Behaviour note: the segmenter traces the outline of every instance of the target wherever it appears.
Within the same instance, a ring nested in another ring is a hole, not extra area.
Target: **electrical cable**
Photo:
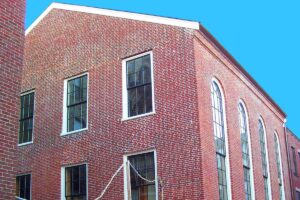
[[[109,182],[106,186],[104,190],[102,192],[100,196],[95,199],[96,200],[98,200],[102,198],[109,186],[113,180],[124,166],[124,164],[122,164],[115,173],[112,177]]]

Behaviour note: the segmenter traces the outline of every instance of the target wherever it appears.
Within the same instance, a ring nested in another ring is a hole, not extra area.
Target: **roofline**
[[[295,132],[291,131],[291,129],[287,127],[288,133],[289,133],[293,136],[299,141],[300,141],[299,137],[295,134],[293,133]]]
[[[286,118],[287,115],[265,90],[259,84],[245,69],[231,54],[227,51],[213,35],[202,25],[200,25],[199,31],[204,34],[206,38],[210,40],[220,52],[224,54],[238,69],[249,79],[251,83],[253,83],[256,88],[269,100],[272,105],[274,105],[277,110]]]
[[[26,29],[25,34],[26,35],[51,11],[54,9],[57,9],[73,11],[85,13],[102,15],[107,16],[129,19],[140,21],[162,24],[180,27],[192,29],[199,30],[199,22],[178,19],[166,17],[155,16],[151,15],[141,14],[123,11],[118,11],[114,10],[104,9],[92,7],[83,6],[67,4],[57,3],[54,2]]]
[[[277,109],[284,117],[287,117],[285,113],[279,106],[267,93],[254,79],[235,59],[204,27],[198,22],[179,19],[149,15],[144,14],[134,13],[124,11],[120,11],[91,7],[75,5],[58,3],[53,2],[28,28],[27,28],[25,32],[25,37],[33,29],[34,29],[45,16],[54,9],[58,9],[65,10],[80,12],[108,16],[134,20],[154,23],[174,26],[192,29],[200,31],[229,59],[254,85]]]

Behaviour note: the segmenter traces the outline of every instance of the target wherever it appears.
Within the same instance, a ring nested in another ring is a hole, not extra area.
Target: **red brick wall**
[[[23,62],[24,31],[24,24],[25,0],[1,0],[0,3],[0,199],[12,199],[15,195],[15,151],[17,142],[19,107],[19,98],[21,82],[21,73]]]
[[[197,77],[199,114],[201,143],[202,165],[203,169],[202,174],[203,185],[205,192],[206,190],[204,199],[218,199],[217,176],[217,171],[211,168],[216,168],[213,127],[212,123],[211,94],[211,81],[214,77],[220,82],[225,98],[225,106],[227,122],[227,131],[228,135],[230,167],[231,171],[232,195],[232,199],[244,199],[244,192],[242,156],[239,122],[238,103],[241,98],[244,102],[248,112],[253,164],[254,174],[254,186],[256,195],[256,199],[264,199],[264,192],[261,157],[258,128],[258,122],[260,115],[263,119],[266,126],[270,171],[272,194],[273,200],[278,199],[279,193],[279,188],[277,180],[277,170],[275,158],[274,135],[275,130],[278,132],[281,149],[281,154],[283,166],[284,182],[286,199],[291,199],[290,195],[288,171],[285,143],[285,138],[283,126],[284,117],[260,92],[227,58],[225,58],[223,53],[212,44],[205,34],[199,32],[194,40]]]
[[[292,181],[292,189],[295,196],[296,188],[300,191],[300,158],[299,154],[300,150],[300,140],[289,130],[287,130],[288,134],[289,149],[290,159],[290,166]],[[297,167],[298,174],[297,176],[294,174],[295,170],[293,159],[292,148],[293,146],[295,150]]]
[[[199,33],[189,29],[103,16],[59,10],[54,10],[34,29],[26,36],[25,53],[25,68],[23,76],[22,89],[24,91],[35,88],[36,93],[34,139],[33,144],[18,148],[18,173],[32,172],[32,199],[60,199],[60,177],[61,167],[65,165],[88,162],[88,186],[89,200],[98,196],[114,172],[122,163],[124,154],[142,151],[156,148],[158,175],[165,183],[164,191],[165,199],[191,200],[206,199],[218,199],[218,194],[215,151],[212,126],[210,87],[211,77],[216,76],[220,81],[225,92],[229,140],[233,199],[244,199],[242,162],[237,104],[240,98],[245,101],[250,119],[250,128],[252,143],[255,181],[256,199],[264,199],[263,182],[258,133],[258,116],[262,115],[267,131],[273,198],[277,199],[279,193],[275,155],[273,131],[277,129],[281,146],[285,183],[286,199],[290,199],[288,181],[283,127],[282,127],[284,116],[238,71]],[[156,115],[121,122],[122,112],[122,84],[121,77],[122,59],[149,50],[153,50]],[[64,79],[88,71],[89,75],[89,118],[88,131],[60,137],[62,127],[63,93]],[[123,172],[115,180],[103,199],[123,199]]]
[[[82,13],[54,10],[31,32],[26,36],[25,53],[25,65],[22,88],[23,91],[34,88],[36,92],[34,139],[33,144],[17,148],[20,155],[18,169],[19,173],[32,172],[32,199],[47,199],[51,200],[60,198],[60,176],[61,166],[77,163],[88,162],[88,191],[89,199],[93,199],[100,194],[117,168],[123,163],[123,155],[155,148],[157,152],[158,168],[158,175],[165,183],[164,193],[166,199],[199,199],[201,193],[200,170],[200,144],[198,130],[199,126],[198,122],[196,86],[192,37],[192,30],[175,27]],[[156,115],[125,121],[121,121],[122,113],[122,59],[149,50],[153,50]],[[61,137],[62,124],[63,88],[64,79],[88,71],[89,75],[89,118],[88,131]],[[123,171],[117,177],[107,192],[104,199],[123,199]]]

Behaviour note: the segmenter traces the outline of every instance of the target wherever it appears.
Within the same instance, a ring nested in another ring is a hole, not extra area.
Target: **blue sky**
[[[232,0],[228,1],[214,0],[207,1],[195,0],[176,1],[172,0],[56,0],[56,2],[90,6],[164,16],[198,21],[202,23],[219,41],[243,66],[281,107],[288,115],[288,126],[294,133],[300,136],[300,118],[298,115],[300,112],[300,86],[298,78],[300,79],[300,53],[299,49],[300,43],[300,0],[288,0],[284,1],[274,0],[256,0],[248,1]],[[51,4],[52,0],[27,0],[26,28]]]

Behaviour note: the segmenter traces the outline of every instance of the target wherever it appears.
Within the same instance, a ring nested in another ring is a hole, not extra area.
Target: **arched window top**
[[[221,91],[218,83],[214,80],[213,79],[211,87],[212,99],[213,116],[214,124],[214,132],[216,139],[221,139],[223,143],[224,141],[225,143],[225,133],[224,124],[225,126],[224,119],[223,100],[222,92]],[[223,151],[224,150],[225,153],[225,149],[222,150]]]
[[[263,171],[264,185],[265,195],[265,199],[268,200],[272,199],[271,188],[271,186],[269,174],[269,170],[268,151],[267,146],[265,126],[263,121],[261,117],[260,118],[258,122],[259,134],[259,135],[261,151],[262,165]]]
[[[265,132],[265,126],[262,118],[259,119],[259,125],[258,123],[259,127],[259,130],[260,140],[264,142],[265,142],[265,136],[266,132],[265,134],[266,130]]]
[[[219,86],[217,82],[213,80],[211,88],[212,92],[211,90],[213,97],[213,106],[219,110],[222,111],[223,109],[223,104],[222,106],[223,100],[223,99],[221,91]]]
[[[278,144],[280,148],[280,142],[277,130],[274,130],[274,135],[276,136],[274,136],[276,139],[278,143]]]
[[[251,151],[250,136],[248,130],[248,120],[245,105],[241,100],[238,105],[239,115],[240,130],[241,138],[242,158],[243,164],[244,178],[244,182],[245,188],[244,186],[245,194],[245,199],[255,199],[254,183],[253,178],[253,172],[251,156]]]
[[[239,109],[240,123],[241,133],[247,133],[247,117],[245,109],[243,104],[241,103],[239,103]]]
[[[282,165],[281,155],[280,148],[280,144],[277,132],[275,130],[274,135],[274,140],[275,148],[276,158],[277,172],[279,184],[280,194],[280,200],[284,200],[285,199],[284,184],[283,180]]]
[[[231,190],[230,173],[229,158],[227,154],[228,150],[228,144],[227,135],[225,125],[226,127],[226,119],[224,107],[224,99],[222,91],[219,82],[214,78],[211,83],[212,108],[213,122],[214,136],[216,152],[217,167],[218,173],[218,177],[219,199],[224,200],[231,199]]]

